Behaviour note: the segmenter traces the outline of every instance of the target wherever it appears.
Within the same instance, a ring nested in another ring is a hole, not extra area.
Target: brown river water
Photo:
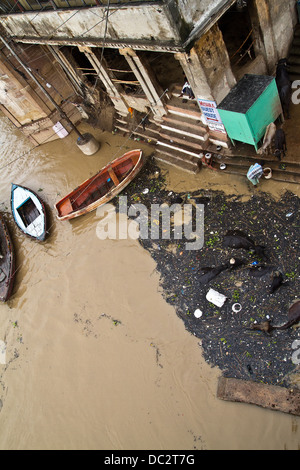
[[[199,339],[188,333],[173,309],[163,298],[155,262],[136,240],[99,240],[96,235],[98,219],[96,211],[71,221],[57,221],[53,206],[55,202],[85,179],[97,172],[108,161],[137,146],[150,155],[153,148],[119,136],[93,129],[88,129],[101,143],[101,148],[94,156],[86,156],[77,147],[75,134],[32,150],[30,142],[4,117],[0,115],[0,178],[1,210],[5,211],[16,249],[18,270],[13,296],[7,303],[0,305],[0,339],[7,344],[6,364],[0,364],[0,449],[69,449],[144,450],[285,449],[300,449],[300,419],[254,406],[220,401],[216,397],[217,380],[221,371],[206,364],[202,357]],[[10,208],[10,190],[12,182],[27,186],[39,193],[50,209],[50,235],[44,243],[38,243],[22,234],[13,223]],[[181,191],[205,186],[244,193],[249,198],[250,191],[243,179],[232,181],[232,177],[201,172],[196,177],[170,168],[167,179],[170,189]],[[283,186],[266,183],[279,196]]]

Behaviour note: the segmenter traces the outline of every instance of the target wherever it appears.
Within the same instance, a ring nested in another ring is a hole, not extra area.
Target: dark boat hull
[[[14,284],[15,274],[15,253],[11,238],[9,232],[8,228],[1,214],[0,215],[0,245],[1,249],[0,258],[0,300],[5,303],[11,296]]]

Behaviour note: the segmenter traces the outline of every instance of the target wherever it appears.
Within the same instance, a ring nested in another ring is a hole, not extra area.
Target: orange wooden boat
[[[143,166],[145,159],[140,149],[136,149],[128,152],[112,161],[94,176],[88,179],[54,205],[57,210],[57,216],[59,220],[65,220],[74,218],[92,211],[111,200],[125,188],[134,178]]]

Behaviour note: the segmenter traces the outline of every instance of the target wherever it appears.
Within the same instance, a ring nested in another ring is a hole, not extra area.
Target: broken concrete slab
[[[220,377],[218,382],[217,395],[218,398],[226,401],[239,402],[256,405],[261,407],[294,415],[300,416],[300,389],[290,389],[273,385],[268,385],[260,383],[232,378]]]

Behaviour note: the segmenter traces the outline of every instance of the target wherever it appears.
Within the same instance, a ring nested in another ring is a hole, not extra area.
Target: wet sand
[[[76,137],[72,134],[65,139],[49,143],[19,158],[32,145],[2,116],[0,122],[1,149],[0,154],[1,173],[0,178],[1,208],[6,214],[16,248],[18,272],[13,296],[8,303],[0,305],[0,338],[7,343],[6,365],[0,365],[0,449],[81,449],[134,450],[259,449],[300,449],[300,419],[248,405],[228,403],[217,400],[216,391],[220,370],[209,366],[203,359],[198,339],[187,332],[174,310],[163,298],[155,263],[136,240],[99,240],[95,234],[98,220],[97,211],[69,222],[56,221],[53,206],[58,199],[101,168],[105,163],[130,149],[140,147],[148,154],[152,154],[152,148],[119,136],[87,128],[101,143],[101,149],[96,155],[87,157],[76,147]],[[50,209],[50,235],[46,242],[39,244],[20,233],[13,223],[9,206],[11,182],[22,184],[38,192]],[[244,180],[235,178],[233,186],[229,176],[200,174],[193,176],[163,166],[171,189],[179,191],[212,185],[216,189],[241,191],[248,198],[251,192]],[[273,193],[281,194],[282,186],[267,183]]]

